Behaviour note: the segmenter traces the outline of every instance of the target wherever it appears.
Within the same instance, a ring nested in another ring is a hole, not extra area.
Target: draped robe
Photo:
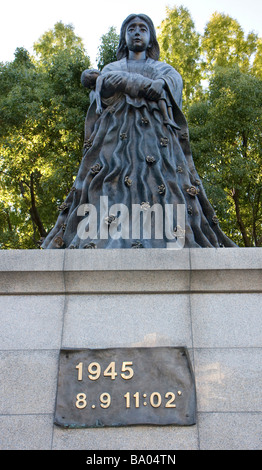
[[[102,70],[102,76],[112,72],[130,74],[130,80],[124,91],[117,90],[110,96],[106,98],[102,96],[103,110],[102,115],[97,115],[95,97],[91,101],[85,124],[85,138],[82,161],[72,189],[62,205],[56,224],[44,241],[42,248],[163,248],[181,241],[181,247],[232,247],[236,245],[221,231],[214,209],[209,202],[194,164],[190,147],[188,125],[182,111],[182,78],[174,68],[167,64],[149,58],[141,64],[129,61],[125,58],[108,65]],[[167,106],[171,107],[177,130],[165,125],[158,101],[149,100],[139,92],[148,79],[155,80],[161,78],[165,83],[165,101]],[[184,207],[184,226],[178,224],[178,206]],[[132,208],[140,208],[139,219],[132,220]],[[163,218],[158,219],[154,208],[162,208]],[[143,218],[147,212],[147,229],[143,232]],[[159,233],[157,223],[162,225],[162,237]],[[165,207],[172,208],[167,218]]]

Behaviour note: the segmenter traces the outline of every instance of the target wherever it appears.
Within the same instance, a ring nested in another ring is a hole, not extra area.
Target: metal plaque
[[[195,424],[196,396],[194,379],[187,349],[183,347],[162,347],[150,348],[139,347],[132,348],[89,349],[79,350],[64,349],[60,351],[60,357],[55,418],[55,424],[70,428],[137,425],[147,424],[156,425],[178,425],[185,426]]]

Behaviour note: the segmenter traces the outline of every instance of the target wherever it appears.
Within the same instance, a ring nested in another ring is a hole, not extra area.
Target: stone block
[[[214,349],[195,349],[194,354],[198,410],[202,412],[251,412],[262,411],[262,397],[261,393],[262,383],[262,348],[250,348]]]
[[[212,249],[208,248],[198,249],[194,248],[190,249],[190,266],[192,270],[202,271],[215,270],[262,270],[262,248],[249,248],[240,248]]]
[[[238,450],[242,451],[247,450],[261,450],[262,448],[261,436],[262,420],[262,413],[201,413],[199,416],[199,428],[200,450]]]
[[[52,449],[115,450],[128,449],[149,450],[241,449],[262,449],[261,426],[262,404],[261,398],[262,356],[261,333],[262,249],[208,249],[160,250],[0,250],[0,397],[0,449]],[[129,346],[187,346],[195,373],[197,393],[197,425],[189,427],[163,426],[141,426],[95,429],[62,429],[53,424],[57,384],[59,348],[100,348]]]
[[[7,295],[1,297],[0,318],[1,327],[0,334],[0,350],[39,349],[59,349],[61,344],[61,337],[63,321],[64,296],[22,295],[13,296]]]
[[[0,272],[0,294],[22,294],[20,295],[29,294],[44,294],[42,293],[51,294],[60,294],[64,293],[64,279],[63,272],[48,272],[50,271],[42,272],[43,271],[37,272],[33,271],[23,272],[18,270],[17,272]]]
[[[17,414],[34,414],[53,413],[54,409],[56,390],[58,367],[58,351],[36,351],[38,350],[20,351],[0,351],[0,394],[1,398],[0,407],[0,414],[6,415]]]
[[[235,292],[235,293],[246,292],[262,292],[262,270],[256,270],[244,271],[236,269],[229,270],[225,269],[215,270],[210,270],[205,271],[203,270],[192,270],[191,274],[190,291],[191,293],[197,292],[201,293],[210,292],[226,292],[230,293]]]
[[[261,292],[262,288],[262,248],[237,248],[215,249],[203,248],[205,249],[190,249],[191,282],[190,287],[190,292]]]
[[[64,262],[64,250],[45,250],[47,251],[39,250],[0,250],[0,271],[12,272],[19,271],[25,272],[28,271],[62,271]]]
[[[198,450],[198,435],[196,426],[189,427],[185,428],[181,427],[165,426],[135,426],[127,428],[123,427],[106,429],[84,429],[66,430],[56,427],[54,428],[53,450],[72,450],[76,449],[85,450],[116,450],[162,450],[164,449],[171,452],[177,450]]]
[[[183,346],[192,347],[192,343],[189,310],[189,299],[187,295],[148,295],[144,294],[130,295],[115,295],[69,296],[67,300],[63,337],[63,347],[72,347],[76,348],[85,347],[92,348],[150,346]]]
[[[51,450],[53,430],[53,415],[18,415],[10,416],[6,415],[4,416],[0,416],[0,450]]]
[[[0,293],[6,294],[8,293],[13,294],[46,293],[50,292],[55,293],[59,293],[64,292],[64,278],[63,274],[64,254],[64,250],[0,250]]]
[[[108,250],[65,250],[65,254],[64,271],[110,271],[140,271],[163,270],[167,271],[174,270],[190,270],[190,249],[179,250],[159,249],[111,249]]]
[[[219,348],[250,347],[262,347],[262,339],[261,335],[262,327],[262,309],[261,294],[256,293],[252,294],[212,293],[214,294],[191,294],[191,301],[192,327],[195,348]]]
[[[168,272],[160,271],[113,271],[83,272],[65,272],[65,286],[66,292],[73,294],[78,294],[85,293],[90,294],[94,293],[101,294],[108,293],[112,294],[123,293],[141,293],[174,292],[188,292],[190,283],[190,278],[189,271]]]

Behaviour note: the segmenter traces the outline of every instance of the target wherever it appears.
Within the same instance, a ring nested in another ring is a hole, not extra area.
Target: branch
[[[240,230],[243,237],[244,243],[246,247],[250,247],[251,245],[250,241],[245,228],[240,212],[239,201],[239,191],[240,190],[236,189],[232,191],[232,197],[234,201],[235,207],[236,216],[238,225],[239,225]]]
[[[34,184],[33,173],[31,173],[30,178],[30,189],[31,203],[31,207],[29,210],[33,222],[36,225],[39,231],[41,237],[46,237],[47,234],[42,223],[39,213],[36,206],[34,190]]]
[[[8,209],[4,209],[4,214],[5,212],[8,226],[10,233],[12,230],[12,226],[9,213]]]

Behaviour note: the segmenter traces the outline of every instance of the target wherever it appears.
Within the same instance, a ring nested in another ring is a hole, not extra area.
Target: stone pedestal
[[[0,449],[19,449],[150,450],[261,449],[262,397],[262,249],[258,248],[161,250],[16,250],[0,251],[0,397]],[[83,348],[134,347],[138,346],[186,346],[189,351],[195,375],[197,394],[197,424],[189,427],[163,426],[141,426],[118,428],[86,429],[64,429],[53,425],[57,384],[58,361],[60,348]]]

